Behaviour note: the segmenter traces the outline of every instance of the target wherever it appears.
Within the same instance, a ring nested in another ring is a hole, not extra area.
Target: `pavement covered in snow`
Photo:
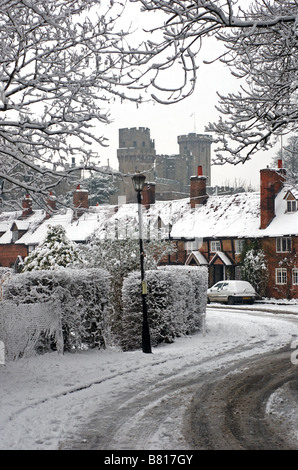
[[[258,306],[259,311],[249,313],[247,308],[228,310],[215,305],[208,308],[206,319],[206,333],[201,332],[190,337],[177,339],[173,344],[163,345],[153,349],[153,354],[144,354],[140,351],[122,352],[116,348],[110,348],[104,351],[95,350],[72,354],[59,355],[55,352],[0,365],[0,449],[14,449],[51,450],[59,448],[59,443],[70,434],[76,434],[101,405],[107,404],[120,389],[133,386],[137,383],[146,382],[151,389],[170,370],[179,373],[202,362],[202,369],[209,367],[214,369],[224,367],[226,361],[270,351],[291,344],[298,335],[298,323],[292,321],[298,314],[298,304],[292,303],[278,306],[269,302]],[[279,414],[287,420],[296,430],[297,419],[293,419],[294,404],[282,399],[283,391],[279,390],[268,403],[268,412]],[[179,423],[173,422],[171,436],[174,450],[179,438]],[[164,448],[163,438],[169,443],[169,436],[163,437],[162,433],[156,433],[156,443],[151,443],[153,448]]]

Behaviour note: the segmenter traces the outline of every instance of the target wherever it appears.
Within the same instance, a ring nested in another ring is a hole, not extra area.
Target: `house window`
[[[235,242],[235,254],[239,254],[243,251],[244,245],[244,240],[240,239],[236,239]]]
[[[214,252],[221,251],[221,245],[220,241],[211,241],[211,252]]]
[[[290,252],[291,250],[291,238],[289,237],[281,237],[276,239],[276,252]]]
[[[288,200],[287,203],[287,212],[296,212],[297,208],[297,206],[296,201],[292,200]]]
[[[196,251],[198,248],[198,244],[196,240],[192,241],[190,241],[186,242],[186,247],[187,253],[189,253],[193,251]]]
[[[287,283],[287,269],[285,268],[278,268],[275,270],[276,278],[276,284],[283,285]]]
[[[292,273],[292,281],[293,285],[298,285],[298,268],[293,268]]]

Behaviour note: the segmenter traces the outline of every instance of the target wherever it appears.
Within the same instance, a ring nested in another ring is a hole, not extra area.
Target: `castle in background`
[[[157,200],[168,200],[184,198],[189,196],[190,186],[190,177],[196,175],[198,166],[202,167],[203,173],[207,178],[208,185],[211,186],[211,150],[212,136],[205,134],[201,134],[191,133],[187,135],[178,136],[179,154],[175,155],[156,155],[155,142],[150,136],[150,128],[138,127],[140,128],[125,128],[119,129],[119,147],[117,150],[117,156],[119,164],[119,171],[124,174],[132,174],[138,172],[146,172],[146,183],[155,183],[155,192]],[[126,178],[118,184],[119,188],[119,192],[115,195],[111,197],[111,204],[116,203],[117,196],[125,196],[128,203],[135,200],[135,195],[130,178]]]

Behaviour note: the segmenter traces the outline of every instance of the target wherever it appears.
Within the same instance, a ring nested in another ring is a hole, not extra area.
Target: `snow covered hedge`
[[[50,343],[54,344],[58,352],[63,352],[63,339],[60,310],[54,302],[37,303],[31,304],[17,304],[14,302],[2,301],[0,304],[0,339],[3,343],[5,348],[5,360],[15,360],[21,357],[29,357],[35,354],[42,335],[43,341],[47,338]]]
[[[147,302],[149,327],[152,347],[162,342],[173,342],[175,337],[191,334],[201,329],[203,316],[206,310],[207,296],[206,298],[208,271],[205,267],[168,266],[157,270],[146,271],[146,278],[148,287]],[[124,281],[122,293],[123,297],[123,311],[121,344],[124,351],[141,348],[142,316],[141,282],[139,272],[130,273]]]
[[[68,268],[60,268],[54,271],[50,270],[33,271],[15,275],[6,280],[3,286],[3,299],[12,302],[24,304],[41,303],[48,302],[49,298],[60,306],[63,332],[64,350],[70,351],[84,347],[102,347],[106,345],[109,332],[109,309],[110,279],[107,271],[100,269],[86,269],[76,270]]]

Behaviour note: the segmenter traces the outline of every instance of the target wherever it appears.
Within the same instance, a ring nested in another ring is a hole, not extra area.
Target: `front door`
[[[217,283],[218,282],[223,280],[224,278],[224,266],[222,265],[213,265],[213,284]]]

